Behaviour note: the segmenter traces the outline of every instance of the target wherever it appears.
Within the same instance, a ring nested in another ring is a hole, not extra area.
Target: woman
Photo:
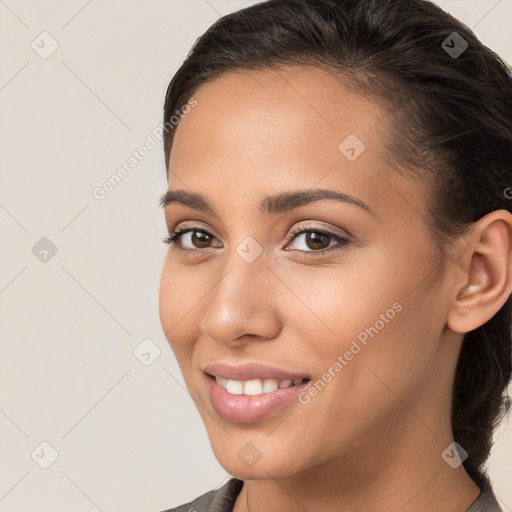
[[[196,43],[169,85],[164,108],[166,161],[169,187],[162,199],[171,244],[161,275],[160,320],[204,424],[217,460],[233,477],[225,485],[173,510],[256,512],[293,511],[465,511],[501,510],[484,467],[491,448],[493,431],[509,405],[506,389],[511,377],[512,213],[512,99],[511,74],[502,60],[479,41],[470,29],[435,5],[423,0],[270,0],[220,18]]]

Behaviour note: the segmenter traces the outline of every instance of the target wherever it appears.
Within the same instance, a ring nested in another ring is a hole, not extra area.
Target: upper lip
[[[242,381],[256,379],[276,379],[280,381],[285,380],[295,380],[303,378],[309,379],[305,374],[292,372],[279,368],[257,363],[247,363],[235,366],[227,363],[208,364],[204,369],[205,372],[213,376],[217,376],[232,380],[238,380]]]

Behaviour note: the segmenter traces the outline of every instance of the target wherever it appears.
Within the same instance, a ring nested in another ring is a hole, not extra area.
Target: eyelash
[[[337,250],[345,250],[350,242],[351,241],[347,238],[323,229],[319,229],[314,226],[301,226],[292,230],[287,244],[294,240],[300,234],[313,232],[318,234],[322,234],[330,237],[341,245],[331,247],[319,250],[304,251],[298,250],[300,252],[317,256]],[[187,253],[204,252],[215,248],[210,247],[202,249],[185,249],[181,247],[176,243],[180,240],[183,235],[189,232],[199,232],[210,236],[214,236],[203,228],[191,226],[191,227],[186,226],[171,233],[161,241],[168,244],[175,244],[178,249]]]

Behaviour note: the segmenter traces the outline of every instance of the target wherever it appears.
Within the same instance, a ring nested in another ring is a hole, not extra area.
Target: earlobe
[[[465,265],[465,281],[456,294],[456,298],[447,316],[447,327],[454,332],[467,333],[481,326],[494,316],[507,300],[512,292],[512,214],[505,210],[496,210],[486,215],[476,223],[469,236],[467,243],[470,250],[462,263]]]

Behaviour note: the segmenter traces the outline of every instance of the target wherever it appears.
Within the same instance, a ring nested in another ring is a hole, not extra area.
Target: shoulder
[[[196,498],[192,501],[174,508],[166,510],[162,512],[232,512],[235,501],[241,490],[243,485],[243,481],[232,477],[226,484],[218,489],[212,490]]]
[[[481,491],[477,499],[473,503],[465,512],[504,512],[500,506],[494,493],[489,479],[487,475],[479,475],[475,480]]]

